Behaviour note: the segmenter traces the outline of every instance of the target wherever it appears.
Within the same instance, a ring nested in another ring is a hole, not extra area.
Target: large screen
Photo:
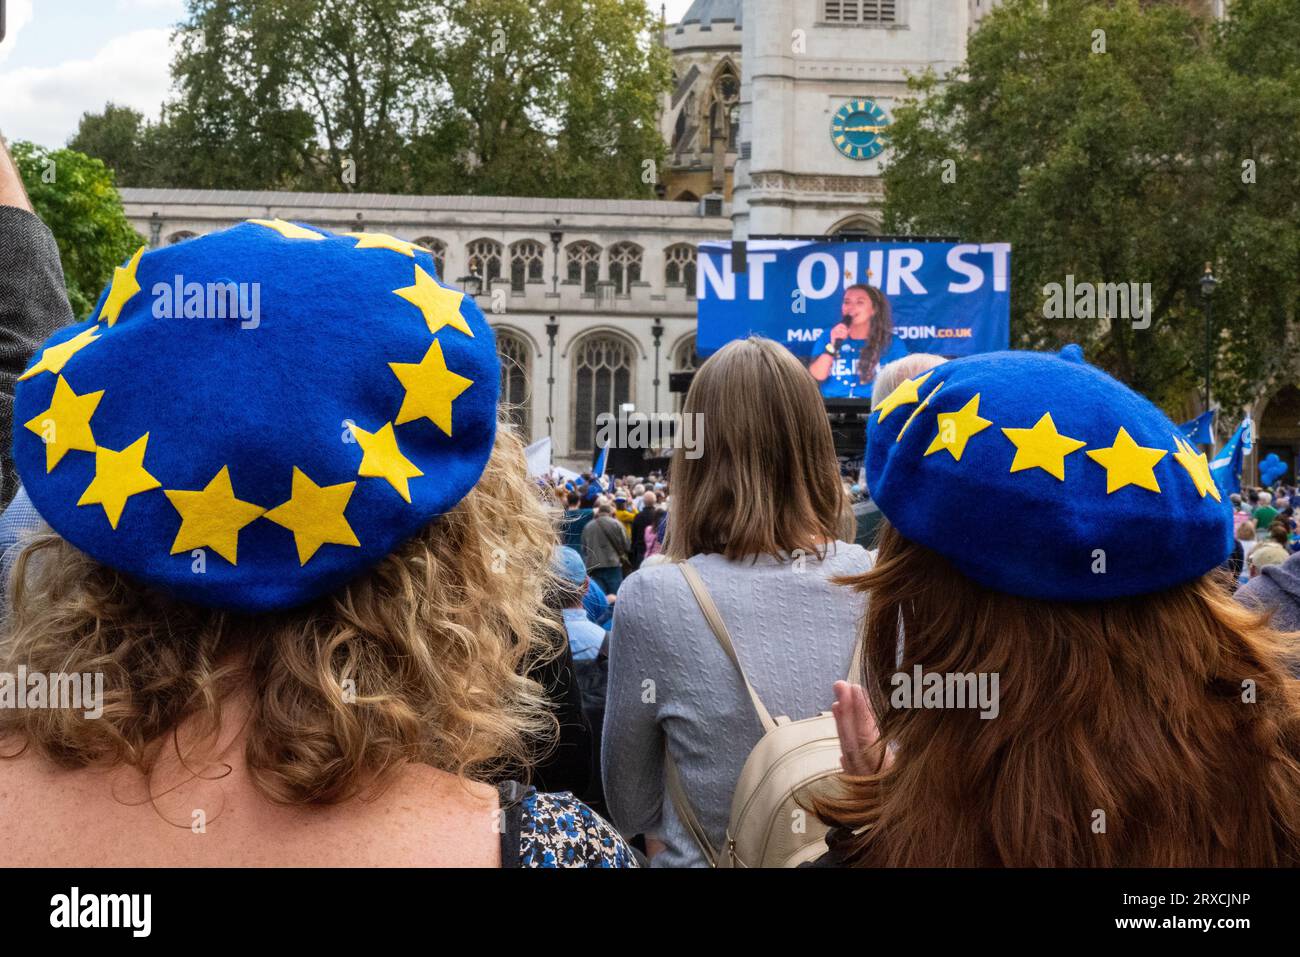
[[[747,244],[743,271],[735,270],[731,243],[705,243],[699,248],[697,352],[705,357],[735,339],[759,334],[783,343],[807,364],[826,398],[869,398],[876,373],[881,366],[912,352],[929,352],[950,358],[1008,348],[1010,245],[1005,243],[752,241]]]

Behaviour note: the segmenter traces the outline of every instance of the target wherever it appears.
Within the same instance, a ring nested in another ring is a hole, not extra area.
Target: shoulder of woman
[[[633,868],[638,866],[636,855],[616,829],[570,792],[548,793],[529,788],[520,799],[520,849],[519,866],[523,868]]]

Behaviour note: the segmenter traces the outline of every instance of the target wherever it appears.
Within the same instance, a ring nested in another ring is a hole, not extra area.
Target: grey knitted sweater
[[[750,751],[762,735],[761,726],[732,663],[713,636],[680,570],[669,563],[643,568],[629,577],[620,588],[610,643],[610,669],[602,747],[602,770],[607,806],[613,821],[628,838],[642,832],[664,840],[668,849],[652,860],[655,867],[705,866],[705,860],[678,817],[665,788],[663,760],[665,741],[679,768],[686,792],[716,848],[723,842],[734,784]],[[801,570],[766,555],[754,561],[731,562],[719,555],[697,555],[690,560],[703,579],[728,628],[751,684],[770,712],[798,721],[830,708],[833,682],[846,677],[864,604],[859,595],[827,581],[831,576],[866,572],[872,560],[863,548],[841,542],[821,561],[807,558]]]
[[[58,248],[52,235],[38,217],[17,207],[0,206],[0,463],[4,467],[0,487],[0,505],[8,503],[19,486],[12,459],[13,397],[16,380],[28,364],[37,346],[56,330],[71,323],[73,317],[66,293]]]

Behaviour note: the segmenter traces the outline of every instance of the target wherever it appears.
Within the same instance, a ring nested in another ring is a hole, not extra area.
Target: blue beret
[[[257,221],[133,257],[116,271],[89,320],[51,336],[16,385],[14,455],[22,481],[38,511],[61,536],[96,559],[187,601],[246,613],[292,607],[334,590],[379,561],[461,500],[481,476],[494,443],[500,370],[492,331],[472,298],[440,285],[428,250],[383,234],[340,234],[277,220]]]
[[[559,546],[556,550],[553,563],[555,572],[560,578],[574,585],[579,586],[586,582],[588,577],[583,559],[574,548],[567,546]]]
[[[1084,361],[1078,346],[1068,346],[1059,356],[1026,352],[985,353],[946,363],[904,383],[872,409],[867,428],[866,471],[869,491],[888,521],[905,537],[947,557],[962,574],[991,590],[1042,600],[1100,600],[1153,592],[1199,577],[1224,561],[1234,547],[1231,507],[1212,480],[1206,456],[1187,445],[1172,422],[1147,399]]]

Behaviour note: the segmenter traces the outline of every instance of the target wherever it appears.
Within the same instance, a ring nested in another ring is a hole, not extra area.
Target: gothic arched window
[[[685,285],[687,298],[694,298],[696,294],[696,250],[693,245],[682,243],[668,247],[665,251],[665,282],[670,285]]]
[[[610,248],[609,279],[614,282],[616,294],[625,296],[630,294],[631,283],[640,281],[643,249],[633,242],[620,242]]]
[[[430,250],[435,266],[437,274],[436,278],[444,282],[448,281],[445,273],[446,243],[434,237],[424,237],[416,240],[416,244]]]
[[[573,346],[573,415],[572,452],[589,452],[594,450],[599,416],[603,413],[617,415],[621,405],[633,401],[633,379],[636,357],[635,346],[622,337],[607,333],[592,333]]]
[[[501,364],[501,375],[500,404],[503,413],[515,426],[523,442],[531,442],[531,380],[532,348],[524,337],[510,330],[496,329],[497,348]]]
[[[580,283],[584,292],[593,293],[599,278],[600,247],[588,241],[581,241],[570,244],[567,248],[567,280]]]
[[[510,259],[511,269],[510,274],[512,291],[520,293],[524,292],[526,283],[542,281],[544,247],[540,242],[533,240],[522,240],[510,245]]]
[[[489,239],[478,239],[467,245],[467,262],[469,274],[479,278],[483,291],[487,293],[490,281],[501,277],[503,246],[499,243]]]

